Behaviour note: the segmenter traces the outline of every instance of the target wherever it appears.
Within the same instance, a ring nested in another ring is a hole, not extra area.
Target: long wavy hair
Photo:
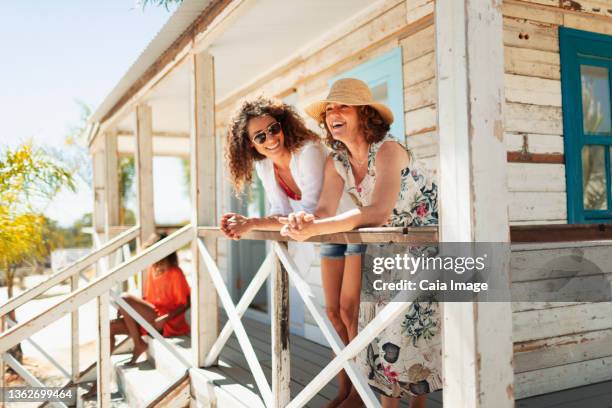
[[[284,136],[284,146],[292,153],[299,149],[308,141],[318,141],[319,137],[316,133],[308,129],[301,118],[290,105],[263,97],[245,101],[237,111],[230,123],[226,138],[225,151],[225,158],[228,164],[230,180],[237,194],[252,182],[253,162],[265,159],[253,146],[248,133],[248,123],[250,119],[263,116],[270,116],[280,123]]]
[[[378,111],[368,105],[356,106],[359,120],[358,125],[360,129],[363,133],[368,144],[376,143],[382,140],[387,134],[390,128],[390,124],[385,121]],[[347,150],[346,146],[340,141],[334,139],[325,121],[325,111],[319,119],[319,126],[324,129],[326,134],[325,139],[325,143],[334,150]]]

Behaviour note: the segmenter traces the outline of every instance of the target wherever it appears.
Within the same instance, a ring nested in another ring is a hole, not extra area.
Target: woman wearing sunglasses
[[[375,102],[368,86],[360,80],[347,78],[334,82],[327,99],[308,105],[306,112],[323,126],[327,134],[327,141],[336,151],[327,159],[324,184],[319,205],[314,213],[296,212],[280,220],[286,224],[280,232],[300,242],[314,236],[348,231],[361,227],[393,226],[398,227],[430,225],[437,224],[437,188],[408,150],[388,133],[394,115],[386,105]],[[372,387],[380,393],[383,407],[399,407],[401,397],[410,398],[410,408],[424,408],[428,393],[442,388],[441,357],[441,318],[438,304],[432,301],[411,303],[409,310],[380,333],[359,357]],[[367,281],[362,290],[369,298],[358,306],[359,328],[363,328],[388,302],[386,293],[369,291]],[[351,197],[358,208],[336,215],[339,200],[343,191]],[[357,397],[353,393],[340,408],[357,406]],[[368,251],[368,258],[386,247],[373,245]],[[361,274],[355,277],[361,281]]]
[[[234,213],[224,214],[221,220],[221,229],[229,238],[238,239],[250,230],[280,230],[282,226],[278,219],[295,211],[315,212],[322,186],[327,153],[316,134],[306,128],[302,120],[290,106],[263,98],[259,98],[242,104],[231,123],[226,142],[226,158],[230,172],[230,179],[237,193],[252,182],[252,168],[254,163],[258,175],[261,180],[270,204],[269,216],[261,218],[247,217]],[[361,245],[321,244],[321,275],[327,316],[343,341],[347,342],[351,333],[356,334],[359,302],[361,255],[365,247]],[[349,379],[344,371],[339,374],[338,396],[329,403],[327,408],[337,407],[348,397],[352,387]],[[309,267],[314,255],[314,246],[301,244],[294,259],[299,266]],[[340,207],[342,211],[353,207],[350,201],[342,200]],[[289,249],[292,256],[295,248],[290,245]]]
[[[227,213],[222,216],[221,229],[229,238],[238,239],[250,230],[279,230],[282,226],[277,217],[299,210],[315,209],[321,189],[326,153],[316,134],[307,128],[297,113],[288,105],[261,97],[254,100],[244,102],[231,122],[226,142],[226,157],[231,182],[236,192],[240,193],[245,187],[251,184],[253,164],[265,190],[270,206],[269,217],[247,217],[234,213]]]

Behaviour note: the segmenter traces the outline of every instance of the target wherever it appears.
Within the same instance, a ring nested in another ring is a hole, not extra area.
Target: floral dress
[[[378,335],[356,359],[368,377],[370,385],[377,391],[389,397],[406,397],[426,394],[442,388],[441,352],[441,312],[437,301],[420,299],[420,302],[412,302],[408,310]],[[437,224],[437,187],[419,166],[410,151],[406,149],[410,157],[409,165],[401,171],[401,186],[395,207],[385,226],[421,226]],[[401,143],[388,134],[384,139],[371,145],[369,149],[367,174],[359,185],[356,184],[346,150],[333,153],[335,169],[344,181],[346,191],[358,207],[370,205],[376,179],[375,168],[376,154],[384,142]],[[359,316],[359,330],[361,331],[390,300],[389,294],[374,291],[368,279],[369,271],[364,271]],[[369,245],[364,258],[364,266],[368,256],[389,255],[389,245]],[[415,257],[425,253],[437,253],[437,247],[408,247],[406,251]]]

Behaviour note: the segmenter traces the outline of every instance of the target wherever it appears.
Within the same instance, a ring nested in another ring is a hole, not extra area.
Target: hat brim
[[[358,104],[348,103],[346,101],[328,100],[323,100],[312,103],[305,107],[305,112],[311,117],[317,121],[321,121],[326,108],[327,104],[334,103],[352,106],[370,106],[376,110],[381,116],[386,123],[392,124],[394,120],[394,116],[392,112],[385,104],[373,102],[373,103],[362,104]]]

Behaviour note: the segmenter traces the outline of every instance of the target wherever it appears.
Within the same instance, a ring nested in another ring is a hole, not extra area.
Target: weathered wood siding
[[[333,40],[324,42],[304,59],[297,58],[231,98],[220,102],[217,111],[218,136],[223,135],[229,119],[239,100],[261,94],[282,98],[295,93],[298,109],[326,95],[330,78],[399,46],[402,50],[403,61],[405,141],[423,163],[436,175],[438,157],[435,71],[436,61],[433,20],[433,0],[388,0],[368,17],[353,25],[346,25],[346,32],[329,34]],[[527,1],[507,0],[504,4],[505,85],[506,103],[504,109],[506,151],[526,154],[563,155],[563,137],[558,30],[560,25],[612,35],[611,8],[607,0],[580,1],[538,0]],[[517,398],[544,393],[612,378],[612,305],[607,303],[523,303],[514,304],[514,325],[516,388]],[[547,163],[514,160],[508,163],[509,212],[511,224],[563,223],[567,221],[564,165],[559,160]],[[542,283],[538,274],[542,265],[556,257],[572,254],[573,248],[513,252],[511,266],[513,286],[532,290]],[[583,248],[586,258],[593,260],[612,276],[609,246]],[[318,299],[323,302],[319,265],[316,261],[305,275]],[[222,212],[229,208],[230,186],[224,179],[218,183]],[[312,318],[306,315],[306,336],[317,339]],[[219,253],[221,265],[227,260],[228,247],[221,242]],[[316,124],[308,119],[308,125],[317,130]]]

